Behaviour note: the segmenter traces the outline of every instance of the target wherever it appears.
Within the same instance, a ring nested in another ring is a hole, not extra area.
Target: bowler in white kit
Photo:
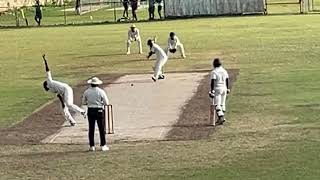
[[[45,58],[45,55],[43,55],[45,66],[47,78],[47,80],[43,82],[43,88],[47,91],[49,91],[56,94],[60,101],[63,109],[63,115],[64,117],[71,125],[72,126],[76,125],[76,122],[72,116],[69,110],[70,109],[76,112],[78,112],[84,115],[85,111],[73,103],[73,91],[71,87],[68,84],[61,82],[53,80],[47,62]]]
[[[209,96],[214,99],[214,103],[213,105],[215,106],[217,115],[218,115],[218,119],[217,124],[222,124],[225,122],[225,118],[224,118],[226,110],[226,98],[228,93],[230,93],[229,84],[229,76],[227,71],[223,68],[219,58],[215,58],[213,62],[213,66],[214,68],[211,73],[211,91],[209,92]]]
[[[138,44],[139,49],[139,53],[141,54],[143,53],[142,50],[142,46],[140,34],[139,29],[133,24],[130,28],[128,32],[127,49],[127,54],[130,54],[131,52],[131,43],[136,41]]]
[[[150,51],[148,57],[147,55],[148,60],[154,53],[156,56],[156,60],[153,70],[154,68],[154,74],[152,78],[153,81],[156,82],[158,78],[159,79],[164,79],[165,77],[163,74],[163,67],[167,61],[168,59],[167,55],[166,54],[162,48],[153,41],[150,38],[147,43],[150,48]]]
[[[169,34],[168,43],[168,47],[166,49],[166,53],[168,57],[170,53],[174,53],[179,49],[182,58],[186,58],[184,47],[182,43],[181,43],[179,38],[178,38],[174,32],[172,32]]]

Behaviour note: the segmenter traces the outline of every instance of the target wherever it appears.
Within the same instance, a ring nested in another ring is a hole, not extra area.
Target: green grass
[[[0,179],[22,178],[39,179],[103,179],[249,179],[319,179],[319,139],[320,135],[319,110],[320,69],[319,52],[320,21],[318,15],[298,15],[294,16],[268,16],[229,18],[210,18],[136,24],[141,28],[143,40],[156,34],[161,45],[165,46],[168,32],[175,30],[185,45],[188,57],[185,61],[173,60],[168,62],[166,69],[171,70],[211,69],[211,57],[221,56],[227,68],[240,68],[240,74],[228,102],[229,111],[227,116],[228,122],[225,127],[219,127],[209,139],[197,141],[177,141],[128,144],[113,144],[109,153],[86,153],[86,145],[66,145],[0,146]],[[3,128],[11,126],[20,121],[38,107],[54,97],[44,92],[40,86],[45,77],[41,56],[46,51],[54,78],[74,84],[95,74],[108,73],[121,73],[150,72],[153,62],[143,61],[144,55],[124,56],[127,24],[94,26],[5,30],[0,31],[0,48],[3,52],[0,57],[1,64],[0,99],[0,126]],[[147,52],[147,48],[144,44],[144,51]]]
[[[66,11],[66,24],[86,24],[104,22],[115,22],[115,18],[118,19],[122,17],[123,10],[116,10],[114,13],[113,8],[107,7],[106,8],[102,8],[98,10],[86,13],[82,15],[75,15],[75,11]],[[42,25],[62,25],[65,23],[64,12],[64,7],[57,7],[49,6],[47,7],[43,7],[42,10],[43,19],[42,20]],[[16,26],[16,22],[15,17],[13,12],[0,16],[0,26]],[[36,22],[34,20],[35,10],[32,6],[27,8],[23,8],[25,16],[28,20],[30,26],[37,26]],[[148,13],[146,8],[142,8],[137,11],[137,13],[139,20],[144,20],[148,19]],[[21,10],[17,12],[20,18],[20,26],[26,26],[25,22],[22,18]],[[75,7],[69,6],[65,8],[68,9]],[[131,18],[131,11],[129,11],[129,15]],[[93,19],[91,21],[90,15]]]

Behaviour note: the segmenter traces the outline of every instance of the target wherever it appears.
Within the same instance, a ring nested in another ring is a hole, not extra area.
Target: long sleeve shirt
[[[105,91],[98,87],[89,87],[84,93],[82,99],[82,104],[88,106],[88,108],[104,108],[105,105],[110,105],[109,100]]]
[[[56,93],[62,95],[66,92],[67,87],[69,87],[69,85],[68,84],[53,80],[52,77],[51,72],[49,71],[46,72],[47,78],[47,87],[48,87],[50,92]]]

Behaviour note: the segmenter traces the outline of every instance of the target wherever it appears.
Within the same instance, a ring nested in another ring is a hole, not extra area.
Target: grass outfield
[[[50,145],[0,146],[0,179],[10,179],[14,177],[36,179],[78,179],[82,178],[137,179],[299,179],[319,179],[320,175],[319,168],[320,126],[318,113],[320,109],[320,85],[319,36],[320,20],[318,15],[299,15],[295,16],[271,16],[182,20],[165,22],[139,23],[143,39],[157,35],[161,45],[165,46],[168,32],[175,30],[186,47],[188,57],[185,61],[177,60],[170,60],[167,65],[167,70],[195,70],[211,68],[211,57],[221,56],[227,68],[240,68],[240,74],[228,102],[229,111],[227,116],[228,122],[226,126],[220,127],[208,140],[155,142],[132,144],[113,144],[109,153],[86,153],[86,145]],[[41,56],[46,51],[54,78],[74,84],[95,74],[112,73],[151,72],[152,62],[144,61],[145,56],[141,55],[124,56],[127,25],[104,25],[94,26],[5,30],[0,31],[0,48],[3,52],[0,57],[1,64],[0,99],[0,127],[5,128],[13,125],[53,97],[42,90],[41,84],[45,77]],[[147,52],[147,48],[144,44],[144,51]]]

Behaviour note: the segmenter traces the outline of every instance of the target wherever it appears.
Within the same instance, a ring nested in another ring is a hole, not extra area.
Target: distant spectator
[[[76,15],[80,15],[81,11],[80,6],[80,0],[76,0],[75,3],[75,11]]]
[[[149,10],[148,8],[149,12],[149,20],[153,20],[154,18],[155,4],[155,0],[149,0]]]
[[[42,13],[41,6],[39,0],[36,0],[35,11],[35,20],[37,23],[39,27],[41,25]]]
[[[156,0],[156,1],[158,5],[158,10],[159,18],[162,19],[162,14],[161,13],[163,5],[163,0]]]
[[[129,14],[128,15],[129,4],[129,0],[121,0],[123,4],[124,9],[123,13],[123,17],[128,18]]]
[[[64,4],[64,0],[57,0],[57,2],[56,2],[58,6],[62,6]]]
[[[133,20],[138,21],[137,14],[136,13],[138,6],[138,0],[131,0],[132,15]]]

